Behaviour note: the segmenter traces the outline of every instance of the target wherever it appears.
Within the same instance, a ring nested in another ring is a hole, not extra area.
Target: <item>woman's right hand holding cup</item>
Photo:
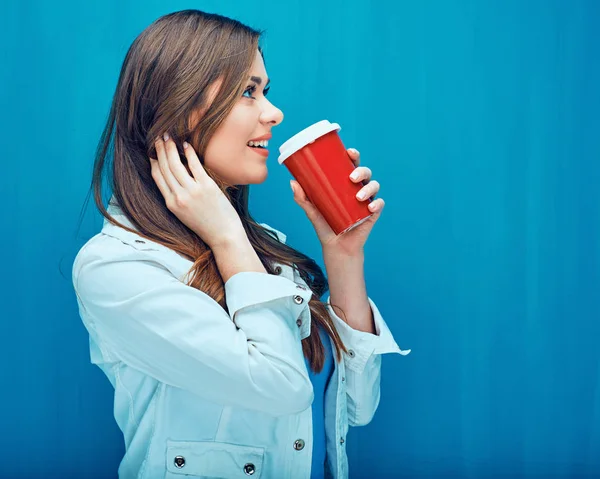
[[[151,174],[164,198],[168,209],[183,223],[194,232],[212,249],[228,246],[232,243],[247,238],[243,225],[237,212],[215,182],[208,176],[192,146],[184,142],[184,150],[192,176],[182,163],[175,142],[166,133],[164,139],[157,139],[155,143],[158,159],[151,158]]]

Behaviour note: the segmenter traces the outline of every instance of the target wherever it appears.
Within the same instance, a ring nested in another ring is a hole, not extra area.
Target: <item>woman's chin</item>
[[[258,184],[262,183],[267,180],[268,174],[268,169],[266,165],[262,168],[257,168],[255,172],[254,170],[252,173],[254,174],[249,175],[248,181],[249,179],[248,184]]]
[[[238,176],[234,178],[230,177],[227,183],[231,185],[239,186],[253,184],[259,184],[265,182],[267,178],[268,174],[268,170],[266,166],[261,168],[259,167],[255,168],[250,171],[245,171],[244,174]]]

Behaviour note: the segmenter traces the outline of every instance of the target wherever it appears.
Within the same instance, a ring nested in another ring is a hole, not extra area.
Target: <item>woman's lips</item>
[[[269,153],[269,150],[265,148],[262,148],[252,147],[249,146],[247,147],[254,151],[258,154],[264,157],[268,157]]]

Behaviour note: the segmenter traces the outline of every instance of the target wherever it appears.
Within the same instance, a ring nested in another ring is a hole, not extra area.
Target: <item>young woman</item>
[[[267,175],[266,155],[249,141],[269,141],[273,127],[282,122],[283,114],[266,98],[269,82],[256,31],[229,18],[189,9],[159,18],[135,39],[124,60],[109,118],[98,149],[92,184],[96,204],[105,219],[102,231],[88,241],[78,253],[72,271],[81,317],[90,335],[91,360],[103,370],[115,389],[114,415],[125,439],[126,452],[118,470],[121,478],[223,477],[299,478],[348,476],[345,442],[348,426],[366,425],[379,404],[381,355],[385,353],[408,354],[398,347],[374,303],[367,297],[363,271],[363,246],[385,203],[380,198],[371,202],[372,218],[338,238],[307,198],[299,184],[292,181],[295,201],[306,211],[320,239],[329,282],[316,262],[285,244],[285,235],[265,224],[255,223],[248,210],[248,185],[263,182]],[[380,190],[367,167],[356,167],[352,181],[364,183],[365,200]],[[102,203],[102,176],[108,170],[112,196],[107,210]],[[318,300],[329,288],[331,296],[325,304]],[[349,155],[358,166],[359,153],[349,149]]]

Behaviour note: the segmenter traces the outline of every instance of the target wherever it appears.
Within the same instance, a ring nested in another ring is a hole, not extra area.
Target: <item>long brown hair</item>
[[[135,39],[124,59],[107,122],[97,148],[91,187],[96,205],[103,216],[112,223],[170,248],[193,262],[187,284],[208,294],[226,310],[224,285],[211,250],[200,238],[167,209],[164,198],[152,178],[149,157],[155,157],[154,140],[167,130],[178,146],[182,162],[189,168],[181,146],[184,140],[191,144],[202,162],[209,141],[243,93],[257,48],[263,54],[258,42],[262,33],[227,17],[194,10],[185,10],[166,15],[156,20]],[[309,305],[312,319],[311,335],[302,341],[303,352],[313,371],[320,372],[324,364],[324,348],[316,326],[320,325],[333,340],[337,359],[341,361],[341,351],[347,351],[330,317],[326,305],[319,299],[328,289],[328,282],[322,270],[314,260],[278,240],[275,234],[261,226],[253,219],[248,210],[249,185],[226,185],[206,167],[210,177],[216,182],[238,212],[248,237],[269,274],[278,274],[276,262],[296,268],[313,292]],[[103,206],[102,179],[105,168],[109,185],[123,213],[135,227],[136,232],[117,222]],[[208,105],[207,97],[210,85],[217,80],[223,80],[213,101]],[[188,120],[198,109],[204,112],[194,126]]]

